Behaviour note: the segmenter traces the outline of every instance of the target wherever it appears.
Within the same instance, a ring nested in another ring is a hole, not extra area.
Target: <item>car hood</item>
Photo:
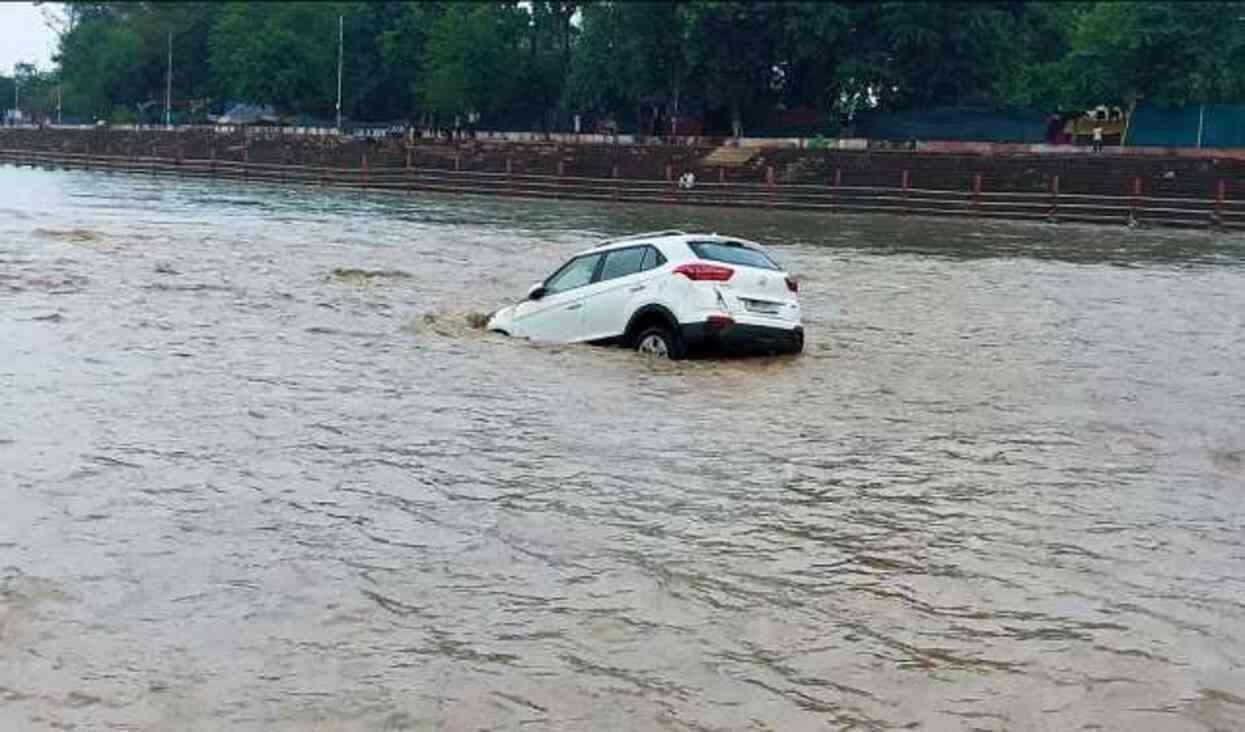
[[[514,311],[517,305],[510,305],[501,308],[493,313],[489,318],[486,325],[486,330],[492,331],[497,330],[501,330],[510,333],[513,319]]]

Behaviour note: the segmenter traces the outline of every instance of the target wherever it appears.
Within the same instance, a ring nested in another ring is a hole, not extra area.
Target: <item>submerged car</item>
[[[620,344],[654,356],[678,359],[693,353],[714,350],[780,353],[799,353],[804,343],[797,281],[782,270],[760,245],[740,238],[713,234],[691,234],[680,231],[659,231],[606,240],[593,248],[575,255],[543,281],[532,286],[525,301],[497,310],[486,323],[487,330],[543,342]]]

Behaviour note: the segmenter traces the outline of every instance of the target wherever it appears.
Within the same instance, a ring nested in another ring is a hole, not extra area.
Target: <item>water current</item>
[[[1227,730],[1245,728],[1245,240],[1211,233],[401,195],[4,168],[0,170],[0,729],[159,730],[636,729]],[[620,349],[531,344],[481,332],[477,320],[601,236],[670,227],[728,232],[763,241],[801,281],[809,348],[803,356],[657,363]]]

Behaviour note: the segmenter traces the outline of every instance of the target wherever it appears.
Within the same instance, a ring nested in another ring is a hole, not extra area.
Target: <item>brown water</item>
[[[607,206],[357,193],[0,168],[0,728],[100,730],[648,729],[1221,730],[1245,728],[1245,243],[1211,234]],[[809,351],[799,358],[652,364],[622,350],[537,346],[483,334],[466,321],[514,296],[596,236],[675,226],[727,231],[765,240],[802,280]]]

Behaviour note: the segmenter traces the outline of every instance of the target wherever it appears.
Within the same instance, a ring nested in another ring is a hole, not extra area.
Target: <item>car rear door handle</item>
[[[571,305],[567,306],[566,310],[573,310],[578,309],[582,307],[582,303],[576,303]]]
[[[637,285],[639,286],[634,286],[630,288],[630,292],[635,293],[646,289],[646,285]]]

